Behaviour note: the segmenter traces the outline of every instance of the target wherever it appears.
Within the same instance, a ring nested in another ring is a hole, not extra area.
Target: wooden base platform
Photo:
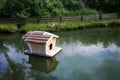
[[[26,51],[23,53],[28,54],[32,55],[30,54],[35,55],[48,57],[52,57],[56,55],[56,54],[62,50],[63,49],[59,47],[55,47],[49,54],[44,54],[46,53],[42,54],[44,53],[40,54],[42,53],[32,53],[28,50],[24,50]]]

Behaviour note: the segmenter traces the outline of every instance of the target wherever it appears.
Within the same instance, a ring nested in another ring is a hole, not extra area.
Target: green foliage
[[[114,20],[109,20],[95,21],[86,21],[78,22],[80,21],[72,22],[67,22],[69,21],[65,22],[56,22],[42,23],[31,23],[24,25],[21,29],[21,31],[27,32],[32,30],[33,31],[37,30],[50,31],[57,31],[70,30],[79,29],[92,28],[96,28],[107,27],[114,26],[112,27],[116,26],[120,26],[120,20],[118,19]]]
[[[3,7],[6,1],[7,0],[0,0],[0,9]]]
[[[40,31],[38,30],[43,31],[57,31],[70,30],[79,29],[94,28],[109,27],[111,27],[120,26],[120,19],[115,19],[117,20],[108,20],[94,21],[85,21],[79,22],[81,21],[71,22],[68,21],[64,22],[55,22],[41,23],[27,23],[23,25],[20,29],[19,31],[18,29],[17,27],[16,24],[0,24],[0,32],[15,32],[20,31],[21,32],[36,31]]]
[[[62,10],[61,15],[58,16],[74,16],[83,15],[94,14],[98,14],[99,12],[97,10],[93,9],[85,8],[83,8],[79,10],[72,10],[70,11],[66,10]]]
[[[44,23],[45,24],[41,23],[40,24],[36,23],[27,23],[29,24],[25,24],[21,29],[21,31],[28,31],[26,32],[33,30],[31,31],[40,30],[45,30],[46,28],[46,24]]]
[[[94,10],[96,9],[83,8],[83,9],[72,11],[70,13],[71,16],[82,15],[94,14],[98,14],[98,11]]]
[[[83,0],[61,0],[65,8],[69,10],[78,10],[85,7],[84,6]]]
[[[0,17],[6,18],[10,17],[9,18],[13,17],[12,18],[18,17],[22,18],[37,17],[43,17],[60,16],[78,15],[91,14],[95,14],[100,12],[98,11],[109,12],[120,12],[120,5],[119,7],[120,1],[118,0],[0,0]]]
[[[4,24],[0,24],[0,32],[14,32],[18,31],[18,30],[15,24],[13,24],[7,23],[9,24],[2,23]]]
[[[104,12],[120,12],[120,7],[119,3],[120,5],[120,0],[86,0],[88,1],[84,4],[90,8],[92,8],[103,11]]]
[[[1,2],[0,5],[0,10],[1,14],[0,12],[0,17],[17,17],[26,18],[30,17],[45,16],[59,16],[64,8],[62,2],[61,2],[58,0],[16,0],[18,1],[14,0],[6,0],[6,3],[5,1],[3,6]]]

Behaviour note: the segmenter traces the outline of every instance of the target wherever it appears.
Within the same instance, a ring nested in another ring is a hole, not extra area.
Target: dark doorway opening
[[[49,49],[51,50],[53,46],[52,43],[49,45]]]

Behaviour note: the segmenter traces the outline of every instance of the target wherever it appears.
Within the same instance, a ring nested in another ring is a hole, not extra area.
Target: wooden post
[[[59,20],[59,22],[62,22],[62,17],[60,17]]]
[[[120,13],[118,11],[117,17],[120,18]]]
[[[36,20],[38,24],[40,22],[40,18],[38,18]]]
[[[102,14],[99,14],[99,20],[102,20]]]
[[[81,21],[83,21],[83,15],[81,15]]]

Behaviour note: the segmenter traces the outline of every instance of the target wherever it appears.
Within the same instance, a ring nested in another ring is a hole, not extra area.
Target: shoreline
[[[22,25],[22,26],[18,28],[16,23],[0,23],[0,33],[15,33],[19,32],[21,33],[31,31],[38,31],[36,30],[40,31],[38,30],[43,31],[47,31],[51,32],[64,31],[79,30],[87,29],[96,28],[101,28],[108,27],[112,28],[116,27],[120,27],[120,19],[113,19],[111,20],[107,20],[91,21],[76,21],[72,22],[68,21],[62,22],[56,22],[40,23],[26,23]]]

